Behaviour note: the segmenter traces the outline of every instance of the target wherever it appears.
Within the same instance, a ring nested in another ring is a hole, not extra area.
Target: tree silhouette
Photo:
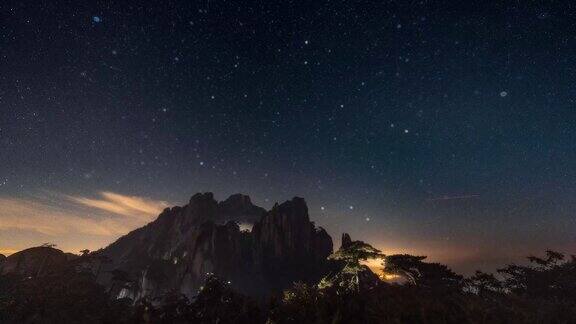
[[[517,295],[524,296],[528,296],[532,298],[554,298],[576,302],[576,256],[572,256],[566,262],[564,254],[558,252],[547,250],[545,259],[532,256],[527,257],[531,265],[525,266],[513,264],[497,271],[505,278],[503,284],[506,290]]]
[[[503,283],[494,276],[494,274],[487,273],[480,271],[476,271],[474,276],[470,277],[465,280],[465,285],[468,291],[479,295],[485,297],[487,297],[496,293],[502,293],[504,288]]]
[[[358,265],[362,259],[363,260],[383,258],[384,256],[381,251],[362,241],[352,241],[349,245],[345,247],[340,249],[332,254],[327,259],[332,260],[342,261],[350,265]]]
[[[328,256],[328,260],[335,261],[339,266],[338,270],[329,274],[322,279],[318,285],[322,289],[331,288],[336,288],[340,293],[344,294],[353,291],[358,291],[372,288],[380,282],[379,278],[366,266],[360,264],[360,261],[379,258],[383,258],[384,256],[381,251],[362,241],[352,241],[347,234],[343,234],[342,245],[340,249]]]
[[[461,288],[463,283],[463,277],[455,273],[445,265],[437,263],[428,263],[422,262],[427,256],[416,256],[405,254],[386,256],[384,263],[384,271],[390,273],[399,275],[406,279],[409,284],[421,287],[446,289]]]
[[[206,280],[203,287],[194,301],[191,306],[191,312],[194,316],[193,323],[262,323],[264,319],[256,303],[252,300],[232,290],[231,286],[214,276],[209,276]]]
[[[109,272],[111,279],[106,288],[98,284],[92,270],[96,261],[105,260],[105,256],[94,253],[83,252],[81,257],[65,259],[65,264],[47,262],[40,275],[10,273],[0,274],[0,323],[252,323],[434,323],[573,323],[576,316],[576,257],[548,250],[543,257],[529,256],[527,265],[511,264],[499,270],[502,280],[496,275],[479,271],[465,281],[443,264],[425,262],[425,256],[393,255],[385,257],[384,271],[405,276],[407,284],[399,285],[383,283],[360,261],[383,256],[381,252],[363,241],[353,241],[345,234],[341,248],[329,257],[334,268],[318,285],[297,283],[283,293],[280,298],[261,309],[253,300],[234,291],[229,284],[211,275],[197,296],[191,301],[181,294],[178,288],[151,300],[145,297],[138,300],[116,299],[119,290],[134,283],[128,272],[117,269]],[[159,265],[157,273],[151,272],[150,280],[161,280],[166,274]],[[34,249],[38,251],[65,254],[58,250]]]

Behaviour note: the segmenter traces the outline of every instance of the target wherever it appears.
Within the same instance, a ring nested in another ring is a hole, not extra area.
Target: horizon
[[[106,247],[121,237],[136,229],[156,220],[162,209],[187,205],[189,199],[182,203],[169,203],[164,200],[154,200],[147,197],[140,197],[124,195],[107,191],[102,191],[92,198],[84,197],[64,197],[91,209],[77,209],[78,216],[83,213],[85,218],[94,213],[101,216],[106,215],[111,218],[118,217],[135,216],[140,218],[137,223],[132,222],[124,227],[123,232],[109,232],[105,230],[100,245],[93,245],[94,241],[80,237],[77,241],[67,242],[66,238],[63,245],[59,240],[58,235],[66,235],[75,233],[60,233],[53,235],[48,230],[45,234],[49,235],[37,239],[32,245],[26,246],[22,245],[16,248],[0,246],[0,253],[7,256],[32,247],[37,247],[47,243],[54,244],[56,248],[68,253],[79,255],[80,251],[87,248],[92,252]],[[371,241],[359,236],[352,235],[353,239],[363,240],[381,250],[385,255],[400,254],[425,255],[428,262],[439,262],[447,265],[457,272],[467,276],[472,275],[477,270],[492,272],[510,263],[527,264],[527,256],[544,254],[545,250],[529,252],[524,255],[518,255],[488,263],[484,260],[478,259],[466,262],[467,259],[455,260],[451,257],[446,258],[443,254],[435,255],[423,250],[406,248],[399,245],[394,248],[389,248],[375,240]],[[261,205],[254,201],[250,195],[245,193],[234,193],[223,197],[215,196],[216,201],[220,202],[235,194],[242,194],[250,197],[254,205],[261,207],[269,212],[275,203],[282,203],[293,198],[289,198],[282,201],[268,201],[266,205]],[[328,233],[332,238],[335,251],[340,246],[342,234],[347,232],[334,233],[327,229]],[[382,260],[372,260],[366,264],[377,274]],[[325,228],[320,222],[315,220],[319,213],[312,211],[309,206],[309,217],[319,227]],[[53,226],[66,226],[66,219],[58,219]],[[11,228],[10,224],[3,223],[4,228]],[[486,264],[486,268],[480,268],[476,266]],[[112,223],[111,226],[122,226],[117,223]],[[140,214],[143,210],[149,212],[146,214]],[[70,209],[67,213],[74,214]],[[52,193],[52,203],[55,197]],[[4,202],[0,196],[0,203]],[[18,227],[15,223],[12,228]],[[320,211],[326,211],[325,207]],[[12,213],[16,210],[8,210]],[[106,199],[112,197],[111,201]],[[299,197],[297,194],[292,197]],[[42,208],[46,208],[45,204]]]

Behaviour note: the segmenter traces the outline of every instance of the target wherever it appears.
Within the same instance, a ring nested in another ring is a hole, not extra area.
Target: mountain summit
[[[309,218],[306,202],[299,197],[275,206],[269,211],[252,204],[251,199],[247,195],[236,194],[221,202],[216,201],[212,193],[196,193],[186,206],[165,209],[154,221],[123,236],[106,248],[93,254],[92,262],[87,266],[95,272],[98,280],[119,297],[130,297],[136,300],[143,297],[155,298],[169,291],[177,291],[190,297],[196,295],[207,277],[213,275],[220,277],[237,290],[253,296],[261,296],[287,287],[296,281],[317,282],[327,265],[326,257],[332,253],[332,239],[324,229],[315,227]],[[240,231],[239,223],[253,224],[253,231]]]

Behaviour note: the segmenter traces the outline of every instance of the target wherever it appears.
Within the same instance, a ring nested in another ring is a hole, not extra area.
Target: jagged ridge
[[[220,203],[215,200],[212,193],[197,193],[186,206],[165,209],[155,221],[131,232],[97,253],[100,261],[91,266],[98,275],[98,281],[118,291],[119,296],[129,296],[135,299],[160,295],[169,290],[177,290],[189,296],[195,295],[208,274],[214,274],[227,280],[236,290],[253,295],[263,295],[286,287],[296,281],[312,282],[319,279],[326,265],[326,258],[332,251],[332,240],[325,230],[316,227],[310,221],[306,204],[303,198],[294,198],[267,211],[252,204],[248,196],[237,194]],[[253,232],[240,231],[238,222],[254,223]],[[123,282],[118,284],[119,276]]]

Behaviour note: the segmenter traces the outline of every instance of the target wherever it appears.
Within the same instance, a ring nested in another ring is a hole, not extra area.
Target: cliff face
[[[155,221],[124,236],[105,249],[94,254],[98,262],[90,267],[96,272],[99,281],[107,286],[119,296],[128,296],[134,298],[153,297],[171,290],[177,290],[189,296],[194,296],[208,275],[212,273],[229,282],[232,287],[242,292],[253,295],[264,295],[273,290],[281,289],[295,281],[306,281],[317,280],[326,263],[326,258],[332,251],[332,239],[323,229],[317,229],[309,219],[307,207],[303,199],[295,198],[278,206],[267,212],[263,209],[252,204],[248,196],[234,195],[222,202],[215,201],[211,193],[195,194],[186,206],[165,209]],[[237,222],[254,224],[252,233],[241,231]]]
[[[263,216],[261,220],[254,225],[253,230],[255,261],[264,274],[275,287],[279,289],[291,283],[295,277],[305,281],[311,281],[318,277],[326,265],[325,260],[332,251],[332,239],[323,228],[317,228],[310,222],[306,202],[301,198],[295,198],[280,205],[276,205],[273,209]]]

